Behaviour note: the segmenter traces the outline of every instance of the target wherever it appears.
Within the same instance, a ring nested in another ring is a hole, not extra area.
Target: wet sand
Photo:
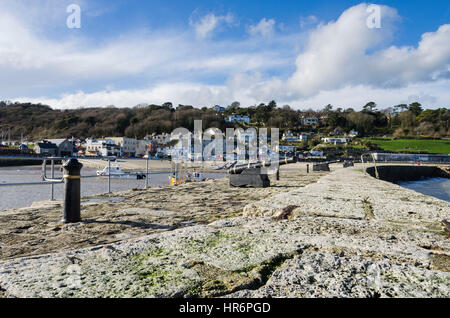
[[[146,171],[146,160],[140,159],[118,159],[114,162],[111,162],[112,166],[118,164],[124,170]],[[149,160],[149,168],[150,172],[155,171],[171,171],[171,161],[167,160]],[[84,168],[102,169],[109,164],[107,161],[96,159],[97,160],[89,159],[78,159],[83,165]],[[224,163],[219,163],[215,164],[211,163],[205,163],[203,167],[200,164],[192,162],[184,164],[190,168],[203,168],[209,172],[217,172],[216,167]]]

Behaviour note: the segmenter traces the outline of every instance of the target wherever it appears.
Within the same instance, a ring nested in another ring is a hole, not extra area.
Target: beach
[[[124,170],[146,171],[146,160],[140,159],[118,159],[115,161],[111,161],[111,165],[119,165]],[[149,164],[149,171],[151,172],[170,171],[172,166],[171,160],[160,160],[152,159],[148,160]],[[83,164],[83,168],[102,169],[108,165],[108,161],[104,160],[80,158],[79,161]],[[193,162],[188,162],[184,165],[191,169],[203,168],[205,171],[212,172],[218,172],[214,169],[221,163],[213,164],[206,163],[202,166],[201,164]]]

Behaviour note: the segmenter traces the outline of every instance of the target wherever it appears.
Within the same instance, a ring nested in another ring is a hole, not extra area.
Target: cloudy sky
[[[427,108],[450,107],[450,5],[449,1],[383,1],[378,3],[380,10],[380,28],[376,27],[375,9],[371,4],[354,1],[286,1],[234,0],[220,1],[158,0],[152,1],[122,0],[0,0],[0,100],[41,102],[56,108],[67,108],[114,105],[118,107],[130,107],[142,103],[162,103],[168,101],[197,106],[228,105],[236,100],[246,107],[275,99],[279,105],[288,104],[297,109],[318,109],[330,103],[338,107],[358,109],[368,101],[375,101],[381,108],[418,100]],[[81,10],[81,28],[67,28],[67,6],[77,4]]]

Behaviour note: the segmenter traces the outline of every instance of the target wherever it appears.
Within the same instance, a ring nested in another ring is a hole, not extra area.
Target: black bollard
[[[276,174],[276,180],[279,181],[280,179],[280,173],[279,169],[277,169]]]
[[[73,158],[63,163],[64,173],[64,192],[63,215],[62,223],[75,223],[81,221],[80,210],[80,171],[83,165],[76,159]]]
[[[309,164],[307,164],[306,167],[307,169],[307,173],[309,173]]]

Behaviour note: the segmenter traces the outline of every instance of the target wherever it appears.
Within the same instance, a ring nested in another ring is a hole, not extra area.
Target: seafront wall
[[[373,177],[377,177],[377,173],[379,179],[395,183],[401,181],[414,181],[426,178],[450,178],[450,174],[445,171],[439,167],[435,166],[429,166],[395,165],[382,165],[380,166],[367,168],[366,172]]]
[[[38,159],[34,160],[24,160],[18,159],[12,160],[0,159],[0,167],[19,166],[25,166],[38,165],[42,164],[42,160]]]

